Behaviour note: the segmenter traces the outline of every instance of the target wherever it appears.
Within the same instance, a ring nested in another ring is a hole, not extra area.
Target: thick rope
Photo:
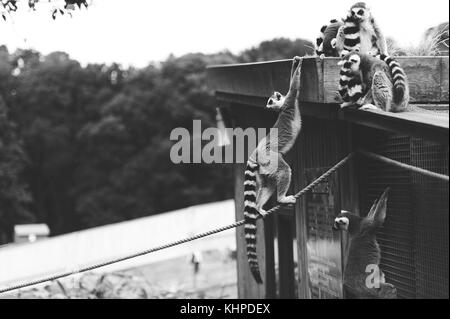
[[[68,271],[34,280],[15,284],[5,288],[0,288],[0,294],[19,289],[55,280],[72,275],[89,271],[102,267],[123,261],[141,256],[188,242],[205,237],[237,227],[244,225],[244,220],[239,221],[229,225],[205,232],[186,238],[136,253],[122,257],[113,259],[74,270]],[[347,162],[354,156],[354,153],[350,153],[335,165],[314,181],[301,190],[301,191],[294,195],[297,199],[327,178]],[[278,205],[267,211],[267,214],[271,214],[279,210],[283,205]]]
[[[366,151],[360,150],[359,149],[358,153],[381,162],[398,167],[404,169],[423,175],[433,178],[435,178],[443,180],[449,182],[449,176],[442,174],[437,173],[424,169],[407,164],[396,161],[388,158],[381,155]]]

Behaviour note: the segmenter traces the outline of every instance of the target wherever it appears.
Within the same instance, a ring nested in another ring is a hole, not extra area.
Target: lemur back
[[[358,2],[351,7],[344,21],[344,25],[340,27],[336,39],[336,48],[341,58],[351,52],[367,53],[373,56],[380,54],[388,55],[386,40],[367,5],[363,2]]]
[[[406,74],[397,61],[390,57],[382,55],[373,58],[370,54],[350,53],[345,56],[339,64],[342,65],[339,92],[344,102],[341,106],[344,107],[351,105],[362,106],[367,106],[371,108],[377,108],[392,112],[398,112],[403,111],[408,107],[409,99],[409,87]],[[360,90],[364,94],[361,98]],[[352,94],[352,90],[358,93]]]
[[[325,57],[339,57],[339,53],[336,48],[336,36],[340,27],[343,26],[343,22],[336,19],[331,20],[329,25],[325,25],[321,27],[320,33],[316,40],[316,45],[315,45],[317,57],[318,56],[322,58]]]
[[[292,65],[290,89],[285,97],[276,92],[268,101],[267,107],[281,110],[277,120],[273,127],[277,133],[268,135],[260,141],[257,147],[250,156],[247,162],[244,185],[244,232],[246,241],[248,262],[253,276],[257,283],[262,283],[262,279],[260,274],[256,249],[257,217],[266,215],[263,207],[275,191],[280,204],[293,204],[297,201],[294,196],[286,196],[291,181],[291,170],[283,157],[292,147],[301,129],[301,120],[298,99],[302,62],[301,58],[295,57]]]

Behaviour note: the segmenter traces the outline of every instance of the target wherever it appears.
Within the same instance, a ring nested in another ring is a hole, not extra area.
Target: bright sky
[[[18,47],[35,49],[46,54],[53,51],[64,51],[84,64],[90,62],[118,62],[124,65],[144,66],[151,61],[163,60],[171,53],[181,55],[190,52],[198,52],[211,53],[227,49],[237,53],[262,41],[278,37],[315,39],[321,26],[332,18],[343,17],[355,0],[275,0],[140,0],[93,0],[93,4],[88,10],[76,11],[72,18],[59,16],[55,21],[51,19],[50,7],[43,3],[37,12],[29,12],[27,8],[13,14],[13,23],[0,20],[0,44],[6,44],[11,51]],[[417,43],[425,30],[429,27],[449,20],[449,0],[367,0],[384,33],[395,38],[399,43],[407,45]]]

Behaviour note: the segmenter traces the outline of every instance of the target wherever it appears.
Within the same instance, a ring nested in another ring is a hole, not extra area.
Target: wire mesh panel
[[[382,254],[381,267],[386,276],[386,282],[396,285],[399,298],[448,298],[448,183],[369,159],[364,158],[359,161],[360,202],[362,214],[366,214],[374,200],[380,195],[386,186],[391,186],[391,191],[389,197],[386,221],[377,234]],[[357,146],[385,156],[398,161],[440,173],[448,174],[448,147],[405,136],[396,135],[378,130],[366,128],[359,128],[355,137]]]
[[[400,168],[390,166],[380,162],[368,159],[363,159],[358,163],[361,190],[360,195],[360,202],[362,215],[367,214],[374,200],[378,198],[387,186],[392,187],[389,195],[387,215],[384,225],[377,233],[377,237],[382,253],[381,267],[386,276],[386,281],[396,286],[399,298],[415,298],[414,239],[414,230],[411,200],[411,176],[409,172]],[[410,144],[409,137],[392,136],[382,131],[365,128],[358,136],[362,137],[359,141],[359,146],[398,161],[409,163],[410,153]]]
[[[449,283],[448,279],[449,271],[449,227],[448,182],[437,180],[413,172],[412,177],[415,226],[415,236],[416,258],[415,262],[416,274],[417,298],[449,298]],[[411,141],[411,164],[436,172],[448,175],[448,146],[427,142],[413,137]]]

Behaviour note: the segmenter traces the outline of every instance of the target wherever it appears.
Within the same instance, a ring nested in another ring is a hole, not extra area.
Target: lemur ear
[[[382,225],[386,217],[387,204],[388,194],[390,189],[391,188],[387,187],[382,194],[379,199],[375,201],[366,218],[370,220],[376,225]]]
[[[339,66],[341,66],[345,64],[345,60],[341,60],[336,64]]]

